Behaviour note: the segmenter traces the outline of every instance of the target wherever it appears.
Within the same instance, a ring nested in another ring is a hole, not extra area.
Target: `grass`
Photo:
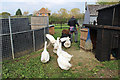
[[[109,70],[113,71],[117,71],[120,70],[120,67],[119,69],[118,64],[120,60],[116,60],[101,62],[99,62],[101,65],[97,65],[89,70],[89,67],[85,66],[85,65],[89,63],[84,63],[80,61],[80,62],[78,61],[77,65],[74,65],[75,69],[71,69],[67,71],[63,70],[62,70],[58,67],[57,60],[57,56],[55,54],[51,53],[50,52],[51,58],[50,56],[50,61],[46,64],[41,63],[40,59],[41,57],[40,55],[42,51],[43,50],[35,52],[32,53],[19,58],[15,58],[14,60],[6,60],[2,62],[2,78],[87,78],[91,77],[95,78],[93,77],[99,78],[99,76],[107,77],[106,74],[106,72],[101,72],[104,71]],[[64,29],[55,29],[55,33],[54,37],[56,38],[61,36],[61,31]],[[72,46],[76,48],[75,50],[79,50],[79,43],[73,43]],[[112,78],[117,78],[117,80],[119,76],[115,75],[112,75]],[[94,63],[98,63],[94,61],[93,61],[91,62]],[[80,40],[79,36],[78,38],[78,42]],[[78,35],[80,36],[80,32]]]
[[[107,68],[113,70],[120,70],[120,67],[118,63],[120,63],[120,60],[116,61],[112,60],[114,61],[106,61],[101,63]]]
[[[55,26],[55,29],[61,29],[61,24],[51,24]],[[70,27],[66,24],[62,24],[62,29],[65,29]]]

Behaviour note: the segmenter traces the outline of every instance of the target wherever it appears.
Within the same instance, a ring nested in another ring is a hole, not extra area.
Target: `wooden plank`
[[[102,25],[93,25],[89,24],[85,24],[83,25],[89,28],[94,28],[99,29],[97,28],[105,29],[116,30],[120,30],[120,26],[114,26]]]

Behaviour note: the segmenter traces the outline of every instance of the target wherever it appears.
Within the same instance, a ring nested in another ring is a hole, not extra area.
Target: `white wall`
[[[90,16],[90,24],[93,24],[94,19],[97,23],[97,17],[95,16]]]

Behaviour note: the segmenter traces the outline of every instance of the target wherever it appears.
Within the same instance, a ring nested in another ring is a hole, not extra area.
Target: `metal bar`
[[[112,23],[112,27],[114,23],[114,21],[115,12],[115,8],[114,6],[113,12]]]
[[[11,27],[11,23],[10,16],[9,17],[9,24],[10,36],[11,44],[12,54],[13,60],[14,58],[14,53],[13,40]]]
[[[29,24],[31,25],[35,26],[33,25],[37,26],[41,26],[41,25],[45,26],[45,22],[44,24]]]
[[[44,26],[44,28],[44,43],[46,40],[45,31],[46,33],[45,28]]]
[[[12,34],[16,34],[23,33],[34,31],[32,30],[26,30],[28,31],[24,31],[12,33]]]
[[[44,43],[46,41],[45,32],[45,26],[44,29]],[[45,25],[45,16],[44,18],[44,27]]]
[[[2,43],[3,45],[2,41],[2,37],[0,37],[0,63],[1,61],[0,66],[0,70],[2,74]],[[0,29],[1,31],[0,32],[2,33],[2,24],[1,24],[0,23],[1,28]],[[1,73],[0,78],[2,80],[2,75]],[[2,20],[1,22],[2,23]]]
[[[35,34],[33,29],[33,45],[34,51],[35,53],[35,47],[36,49],[35,44]]]
[[[29,32],[34,30],[29,30],[25,31],[17,32],[11,33],[12,34],[16,34],[28,32]],[[5,34],[0,34],[0,36],[9,35],[10,35],[10,33]]]
[[[28,32],[32,31],[37,30],[43,29],[44,27],[43,28],[31,30],[23,31],[11,33],[12,34],[16,34]],[[5,34],[0,34],[0,36],[9,35],[11,34],[9,33]]]

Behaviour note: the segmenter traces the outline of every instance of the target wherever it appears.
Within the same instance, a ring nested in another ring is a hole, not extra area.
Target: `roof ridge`
[[[50,11],[49,11],[43,7],[44,8],[42,8],[37,12],[40,13],[50,13]]]

